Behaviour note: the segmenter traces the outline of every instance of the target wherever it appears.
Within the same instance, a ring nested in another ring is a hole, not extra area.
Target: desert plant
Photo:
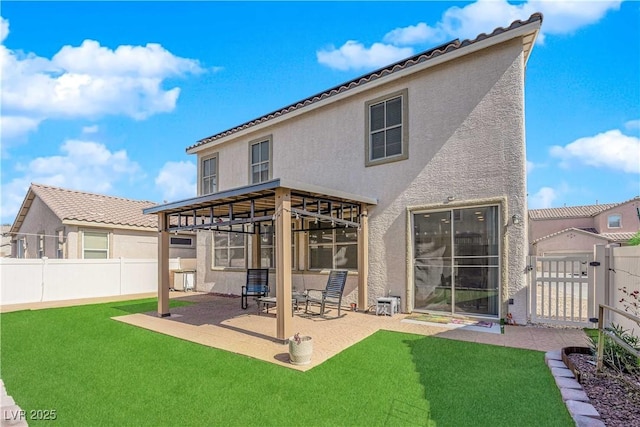
[[[628,242],[629,245],[632,246],[636,246],[640,245],[640,231],[638,231]]]
[[[611,368],[620,373],[632,373],[640,371],[640,358],[630,353],[623,347],[618,344],[605,333],[603,337],[604,344],[603,355],[603,362]],[[605,328],[605,331],[620,339],[633,348],[640,351],[640,338],[634,335],[630,332],[619,325],[612,323],[610,327]],[[597,336],[589,336],[589,345],[593,353],[597,355],[599,341]]]

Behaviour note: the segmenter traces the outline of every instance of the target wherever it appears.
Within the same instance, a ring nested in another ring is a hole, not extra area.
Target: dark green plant
[[[640,371],[640,358],[630,353],[623,347],[618,344],[605,333],[604,340],[603,360],[606,365],[618,372],[623,373],[623,372],[632,373]],[[633,348],[640,351],[640,338],[634,335],[630,332],[619,325],[612,323],[610,327],[605,328],[605,330],[620,339]],[[589,336],[589,345],[593,353],[597,354],[599,342],[597,336]]]

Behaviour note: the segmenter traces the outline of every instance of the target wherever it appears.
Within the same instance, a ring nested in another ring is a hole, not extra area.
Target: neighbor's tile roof
[[[610,240],[618,242],[622,242],[630,240],[636,233],[634,232],[620,232],[618,233],[601,233],[600,235],[605,237],[609,239]]]
[[[36,184],[32,184],[30,190],[36,195],[63,221],[79,221],[100,224],[139,227],[144,227],[152,229],[157,229],[157,215],[144,215],[142,209],[157,205],[153,202],[134,200],[67,189]]]
[[[534,12],[526,21],[516,20],[507,27],[499,27],[489,34],[482,33],[472,40],[468,39],[461,42],[457,39],[392,64],[302,100],[235,127],[200,140],[186,149],[188,151],[192,149],[251,127],[339,94],[416,65],[443,55],[521,27],[534,22],[542,22],[542,14]],[[527,35],[523,40],[525,52],[525,62],[531,50],[535,36]]]
[[[534,240],[532,243],[535,244],[541,241],[563,234],[563,233],[571,231],[589,235],[607,240],[611,243],[618,243],[625,242],[631,239],[635,234],[634,232],[605,233],[597,233],[596,229],[590,228],[580,228],[570,227],[539,238]]]
[[[576,206],[555,208],[537,209],[528,210],[530,219],[555,219],[570,218],[591,217],[618,205],[620,203],[614,203],[610,204],[602,204],[594,205]]]

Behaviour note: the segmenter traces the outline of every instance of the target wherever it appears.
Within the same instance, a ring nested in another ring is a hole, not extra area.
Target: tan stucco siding
[[[44,256],[55,259],[57,246],[56,230],[62,227],[62,223],[46,204],[36,196],[25,218],[18,234],[13,236],[13,240],[24,237],[26,242],[26,258],[38,258],[38,234],[43,233],[45,236],[45,251]],[[13,251],[12,256],[16,256],[16,248],[14,243],[12,246]]]
[[[248,184],[248,141],[267,135],[273,135],[273,177],[294,180],[336,189],[378,199],[378,205],[369,210],[369,304],[377,297],[389,293],[404,295],[408,286],[406,224],[407,206],[428,206],[447,209],[447,196],[455,197],[456,206],[472,206],[480,199],[502,199],[506,218],[516,214],[526,219],[524,119],[524,67],[521,41],[514,40],[415,74],[314,110],[256,132],[245,134],[203,151],[198,155],[219,152],[220,190]],[[365,167],[365,102],[404,89],[408,90],[409,126],[408,160]],[[503,298],[517,298],[516,304],[510,308],[521,322],[526,314],[525,270],[526,258],[526,226],[502,229],[507,237],[503,245]],[[202,280],[212,282],[210,248],[202,246],[199,251],[199,262],[203,263]],[[204,240],[198,244],[211,245]]]
[[[535,244],[535,255],[541,256],[546,255],[566,253],[593,253],[594,245],[599,244],[607,244],[609,240],[571,230],[546,239],[542,240]]]

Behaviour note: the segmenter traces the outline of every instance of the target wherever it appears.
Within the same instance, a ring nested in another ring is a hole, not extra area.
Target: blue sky
[[[181,3],[159,2],[2,2],[0,55],[2,67],[1,154],[2,222],[11,224],[31,182],[152,201],[175,200],[195,196],[196,160],[184,149],[199,140],[390,63],[455,38],[472,38],[540,10],[544,15],[542,33],[529,60],[526,81],[526,108],[529,208],[540,208],[624,201],[640,194],[640,3],[623,1],[517,2],[487,0],[475,2],[278,2],[201,2]]]

